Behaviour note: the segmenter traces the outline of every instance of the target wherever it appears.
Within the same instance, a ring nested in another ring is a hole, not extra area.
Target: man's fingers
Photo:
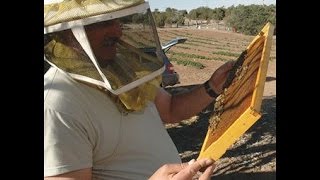
[[[193,159],[189,161],[188,164],[189,165],[193,164],[195,161],[195,159]]]
[[[175,174],[179,172],[183,169],[188,166],[188,163],[182,163],[180,164],[167,164],[163,166],[162,167],[161,169],[165,172],[167,172],[169,174]]]
[[[199,180],[210,180],[213,173],[213,171],[215,168],[215,164],[210,165],[212,166],[207,167],[205,171],[203,173],[199,178]]]
[[[235,61],[228,61],[215,71],[213,76],[220,77],[225,77],[228,72],[229,74],[230,69],[231,70],[235,63]]]
[[[175,176],[176,178],[185,179],[191,178],[202,168],[204,168],[212,165],[215,162],[211,159],[201,159],[197,161],[196,161],[188,166],[186,167],[181,171],[177,174]]]
[[[213,74],[210,80],[211,80],[212,84],[212,88],[215,92],[219,94],[222,93],[223,89],[223,86],[228,76],[228,74],[233,67],[235,63],[235,61],[228,61],[216,70]]]
[[[233,67],[236,61],[229,61],[225,63],[228,68],[232,68],[232,65]]]
[[[225,63],[224,67],[222,69],[222,73],[227,73],[231,70],[235,63],[235,61],[227,61],[229,62]]]
[[[191,170],[195,175],[200,169],[205,168],[213,164],[215,162],[211,159],[201,159],[193,163],[188,167],[190,171]]]

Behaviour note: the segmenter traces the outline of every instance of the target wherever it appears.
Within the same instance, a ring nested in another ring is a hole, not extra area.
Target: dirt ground
[[[274,60],[269,62],[261,110],[262,117],[244,134],[240,138],[235,144],[231,146],[221,158],[216,162],[217,166],[212,179],[217,180],[230,180],[234,179],[241,180],[276,179],[276,61]],[[177,147],[183,162],[185,162],[198,157],[204,139],[207,131],[210,111],[207,110],[189,119],[176,124],[167,124],[166,127],[169,133]],[[193,67],[180,65],[173,63],[175,69],[180,76],[180,84],[167,88],[168,92],[175,93],[185,91],[194,86],[206,81],[217,68],[225,62],[215,61],[198,60],[207,67],[203,69],[197,69]]]

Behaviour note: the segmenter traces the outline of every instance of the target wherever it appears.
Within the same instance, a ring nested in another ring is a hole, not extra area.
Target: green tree
[[[215,20],[219,21],[223,20],[225,16],[225,11],[227,11],[223,8],[215,8],[213,11],[212,18]]]
[[[166,19],[166,14],[162,12],[162,13],[160,12],[155,13],[153,14],[156,26],[159,27],[164,27]]]
[[[240,32],[249,35],[256,35],[262,28],[267,22],[275,23],[275,6],[269,5],[271,6],[259,5],[251,5],[249,6],[239,5],[230,11],[229,10],[229,15],[226,19],[227,24],[235,29]]]

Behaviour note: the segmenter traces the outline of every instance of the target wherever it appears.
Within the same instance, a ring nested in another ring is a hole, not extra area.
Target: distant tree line
[[[155,9],[152,13],[154,17],[155,21],[157,27],[164,27],[166,23],[167,24],[171,24],[184,25],[185,17],[187,17],[188,13],[186,10],[178,10],[174,8],[166,8],[165,12],[161,12],[157,9]]]
[[[225,21],[226,25],[232,28],[236,31],[248,35],[256,35],[262,28],[267,22],[271,22],[274,26],[276,22],[276,6],[272,4],[273,5],[244,5],[232,6],[227,8],[221,7],[212,9],[208,7],[201,7],[194,9],[192,9],[189,13],[185,10],[179,10],[172,8],[166,8],[165,12],[160,12],[157,8],[152,12],[157,27],[163,27],[167,24],[171,25],[172,24],[181,25],[179,26],[185,25],[185,19],[187,18],[193,20],[206,20],[208,23],[211,19],[217,23],[221,21]]]

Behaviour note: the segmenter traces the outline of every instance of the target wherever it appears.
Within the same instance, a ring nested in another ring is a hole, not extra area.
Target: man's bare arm
[[[200,85],[189,92],[181,94],[176,95],[172,95],[167,92],[163,89],[160,89],[156,96],[155,103],[158,110],[161,118],[163,122],[168,123],[173,123],[178,122],[182,120],[190,118],[198,113],[202,110],[214,100],[214,98],[210,97],[206,91],[204,85]],[[224,64],[215,71],[209,80],[209,84],[212,89],[218,94],[222,93],[223,89],[224,82],[226,81],[228,74],[232,67],[235,62],[231,61]]]

